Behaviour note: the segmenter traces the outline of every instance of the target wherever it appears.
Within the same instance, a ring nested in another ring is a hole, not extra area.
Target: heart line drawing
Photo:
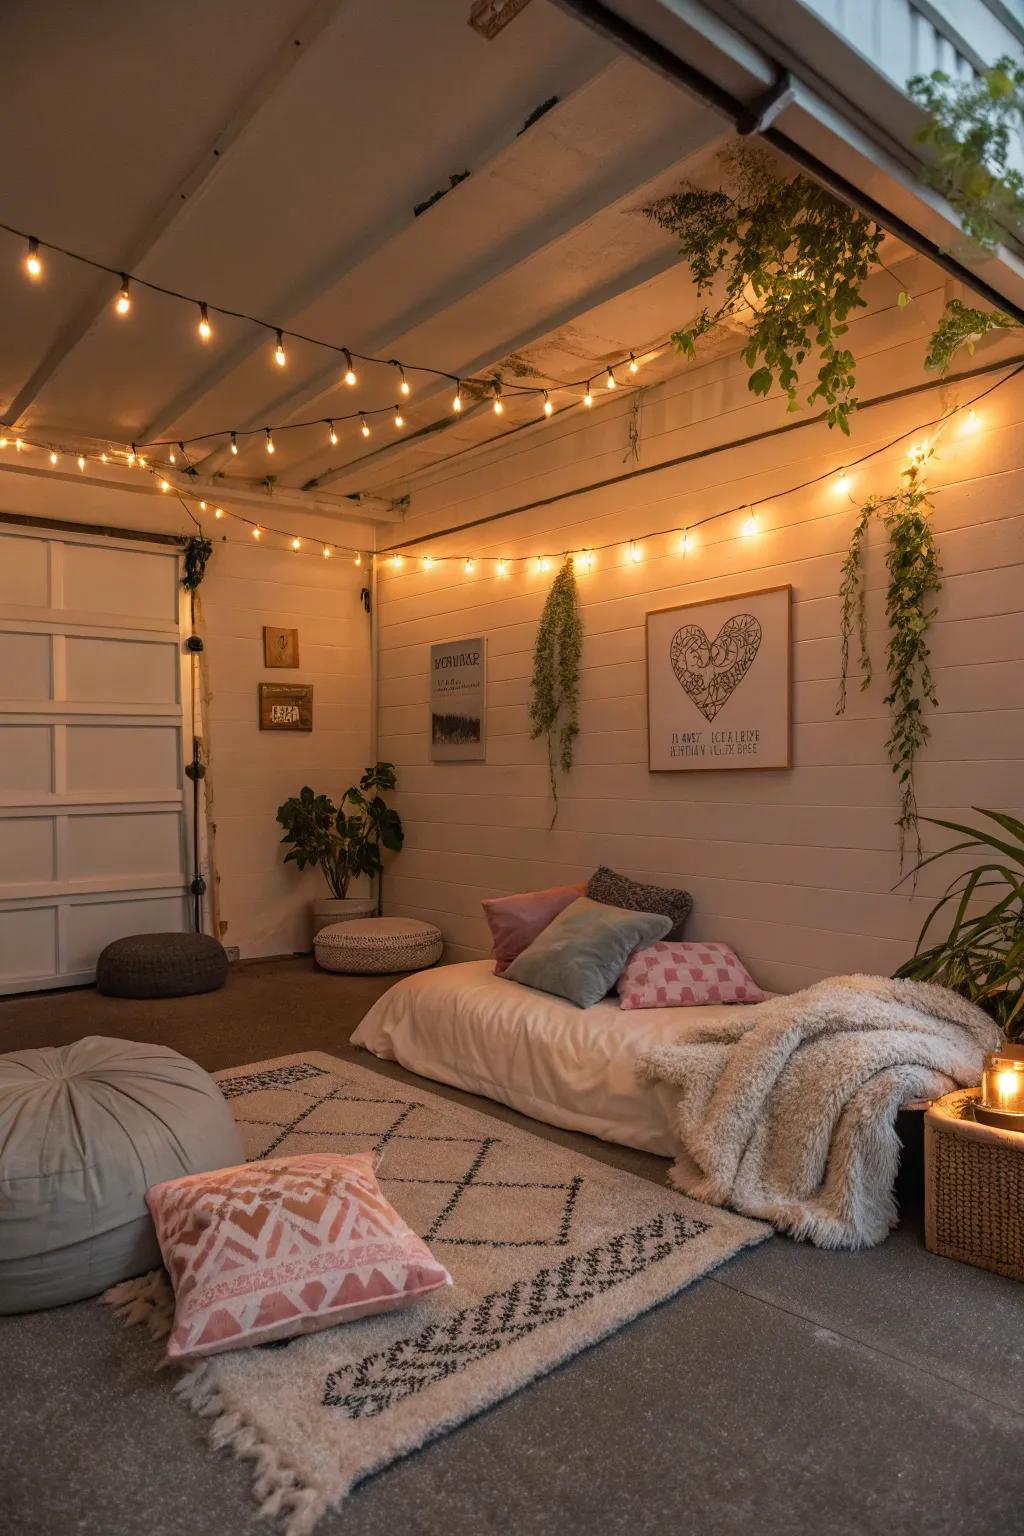
[[[747,612],[732,616],[724,622],[713,642],[700,625],[689,624],[678,629],[670,642],[669,657],[677,681],[708,722],[712,723],[749,671],[757,655],[762,639],[762,627],[757,618]]]

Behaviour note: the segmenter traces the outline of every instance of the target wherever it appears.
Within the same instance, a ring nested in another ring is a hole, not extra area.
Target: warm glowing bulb
[[[338,437],[334,422],[330,420],[329,424],[329,441],[332,446],[336,446],[338,442]]]
[[[124,315],[129,312],[131,304],[129,279],[124,275],[122,275],[121,286],[115,306],[117,313]]]
[[[643,557],[640,547],[633,541],[629,548],[629,558],[632,563],[640,563]]]
[[[275,446],[273,440],[271,429],[269,427],[265,428],[266,446],[266,453],[272,455],[275,451]]]
[[[507,562],[503,559],[498,559],[496,566],[496,574],[500,577],[506,577],[508,573],[508,567]]]
[[[15,441],[15,447],[17,452],[21,452],[24,447],[24,441],[18,436]]]
[[[750,510],[740,530],[743,537],[751,537],[757,534],[759,530],[759,521],[756,513]]]
[[[202,341],[205,342],[209,340],[212,334],[212,328],[208,316],[208,310],[206,302],[199,303],[200,315],[200,319],[198,323],[198,333]]]
[[[593,554],[590,550],[585,550],[575,556],[574,564],[578,570],[590,570],[593,565]]]
[[[980,422],[976,411],[970,410],[963,419],[961,426],[961,430],[962,434],[967,435],[971,434],[978,430]]]
[[[143,455],[138,455],[138,463],[139,467],[145,468],[146,464],[146,457]]]
[[[262,531],[261,526],[257,525],[252,528],[252,535],[253,539],[258,541],[261,537]]]
[[[365,416],[361,414],[361,431],[364,438],[368,438],[371,434],[371,430]]]
[[[80,471],[84,472],[86,468],[86,460],[83,455],[79,455],[77,461]]]
[[[8,445],[8,438],[4,435],[0,435],[0,450],[6,449]]]
[[[177,460],[175,451],[171,449],[168,456],[169,457],[169,461],[172,465],[176,464]]]
[[[215,510],[214,515],[216,520],[221,520],[224,516],[224,509],[218,506]]]
[[[553,412],[553,405],[550,399],[548,391],[544,390],[544,400],[543,409],[545,416],[550,417]]]
[[[590,383],[588,382],[585,393],[582,398],[582,402],[585,407],[591,407],[593,403],[593,397]]]
[[[474,561],[468,557],[464,563],[464,570],[465,574],[472,574],[475,568]]]
[[[639,365],[632,351],[629,353],[629,361],[628,365],[629,371],[632,375],[636,375],[639,370]]]
[[[58,453],[54,450],[50,450],[49,459],[52,466],[56,466],[58,462]]]
[[[39,255],[39,242],[35,237],[31,237],[28,242],[28,250],[25,260],[25,267],[29,276],[34,279],[38,279],[42,274],[43,268],[41,259]]]
[[[396,554],[392,557],[391,564],[394,570],[402,569],[403,561],[402,555]]]
[[[204,500],[200,500],[199,505],[200,511],[205,512],[207,509],[207,502]]]
[[[357,376],[354,370],[352,357],[348,349],[342,348],[346,363],[346,370],[343,376],[343,382],[350,387],[354,387],[357,382]]]
[[[679,552],[684,555],[691,553],[695,546],[696,540],[696,536],[688,530],[682,534],[679,548]]]
[[[137,460],[137,455],[133,447],[126,456],[126,460],[129,467],[133,467]]]
[[[462,408],[461,381],[456,381],[456,391],[452,403],[453,409],[456,413],[461,412]]]
[[[549,561],[545,556],[536,557],[535,564],[535,569],[538,573],[542,574],[547,572],[549,568]]]
[[[405,424],[404,418],[399,407],[396,405],[394,409],[394,424],[396,428],[402,428]]]
[[[232,431],[230,434],[230,451],[233,456],[237,456],[239,451],[236,432]]]
[[[302,542],[300,537],[296,536],[291,541],[291,547],[293,551],[300,551]]]
[[[404,396],[409,396],[410,392],[410,387],[403,368],[401,364],[396,364],[400,375],[399,391]]]
[[[170,482],[163,478],[160,483],[160,490],[165,493],[170,491],[171,487]]]
[[[493,383],[493,396],[494,394],[493,408],[494,412],[499,415],[503,413],[504,409],[504,403],[502,397],[502,386],[500,380],[495,379]]]
[[[617,381],[610,366],[607,371],[606,386],[608,390],[614,390],[617,386]]]
[[[849,493],[852,488],[852,479],[844,470],[839,473],[834,483],[834,490],[837,495],[845,495]]]
[[[283,338],[283,332],[280,330],[276,330],[276,345],[274,355],[275,362],[279,367],[284,367],[286,363],[286,356]]]
[[[101,453],[100,458],[102,463],[105,464],[108,462],[108,455],[105,451]]]
[[[422,569],[425,571],[429,571],[433,568],[434,562],[431,556],[425,556],[422,560]]]
[[[324,559],[331,558],[333,552],[330,546],[325,544],[322,549],[322,555]]]
[[[356,567],[360,567],[362,564],[362,554],[357,552],[354,557],[354,561],[353,562]]]

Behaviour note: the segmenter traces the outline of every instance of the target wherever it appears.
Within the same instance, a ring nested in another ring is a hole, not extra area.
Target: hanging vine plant
[[[776,175],[767,154],[743,144],[722,152],[718,158],[735,192],[688,185],[643,210],[650,219],[677,237],[699,293],[707,293],[724,273],[725,295],[717,308],[704,308],[692,323],[672,335],[678,350],[693,358],[697,340],[727,317],[750,311],[745,361],[751,371],[747,387],[762,397],[777,383],[786,394],[790,412],[801,409],[801,370],[808,359],[817,364],[816,380],[805,403],[823,402],[828,423],[849,434],[849,415],[856,408],[854,356],[843,342],[850,313],[866,304],[860,292],[873,267],[881,264],[878,252],[883,232],[879,227],[802,174],[786,180]]]
[[[579,672],[583,635],[576,578],[571,557],[566,557],[551,586],[540,620],[535,644],[530,702],[531,740],[546,736],[550,784],[553,803],[553,811],[549,829],[554,827],[559,811],[558,770],[567,775],[573,764],[575,739],[578,733]]]
[[[887,569],[886,614],[887,624],[886,671],[889,688],[884,701],[890,711],[890,731],[886,745],[890,765],[899,785],[900,809],[897,821],[900,870],[904,866],[907,838],[912,838],[918,860],[922,854],[914,776],[918,755],[931,735],[924,708],[938,705],[930,667],[928,631],[936,610],[930,599],[941,590],[941,568],[930,519],[931,504],[922,483],[923,457],[918,457],[904,473],[901,487],[889,497],[870,499],[861,509],[841,571],[841,675],[836,714],[845,714],[852,636],[856,631],[861,691],[870,687],[873,673],[868,641],[865,590],[866,537],[871,521],[880,521],[887,533]]]
[[[203,581],[208,560],[212,554],[213,548],[211,541],[201,535],[193,535],[183,544],[184,560],[184,569],[181,580],[182,586],[189,591],[195,591]]]

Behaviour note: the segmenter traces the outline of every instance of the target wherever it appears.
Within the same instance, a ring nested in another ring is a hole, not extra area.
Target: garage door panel
[[[0,946],[0,980],[7,982],[28,981],[53,975],[57,968],[57,915],[55,907],[33,907],[0,912],[4,941]]]
[[[122,900],[69,904],[62,909],[61,930],[61,962],[63,971],[73,973],[93,970],[99,953],[106,944],[125,934],[182,931],[188,929],[188,914],[184,895],[169,895],[156,898],[126,898]]]
[[[175,560],[167,556],[98,545],[66,543],[63,549],[63,607],[69,610],[102,612],[111,616],[145,618],[175,625],[178,612],[177,564]]]
[[[49,604],[49,557],[47,540],[11,535],[0,535],[0,604],[46,608]]]
[[[22,885],[51,881],[56,879],[54,825],[51,817],[0,818],[0,894],[9,894],[10,888]]]
[[[176,703],[178,698],[179,658],[176,645],[69,635],[66,641],[66,698],[69,703],[100,702],[116,706],[125,703],[159,705]]]
[[[32,700],[47,700],[51,695],[51,637],[46,634],[0,631],[0,698],[13,701]]]
[[[180,732],[177,726],[120,726],[91,724],[67,726],[67,787],[69,792],[109,791],[115,793],[160,793],[179,789],[181,784]]]
[[[53,790],[52,729],[49,725],[7,725],[0,722],[0,793],[37,793],[43,796],[49,795]]]
[[[103,814],[82,814],[68,817],[64,841],[64,875],[70,881],[99,878],[133,878],[150,875],[154,880],[168,883],[185,879],[180,813],[165,813]]]

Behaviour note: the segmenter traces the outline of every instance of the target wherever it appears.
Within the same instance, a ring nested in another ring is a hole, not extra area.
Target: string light
[[[230,451],[233,456],[237,456],[239,452],[237,440],[237,433],[233,430],[230,434]]]
[[[137,461],[137,455],[134,443],[133,443],[126,457],[126,461],[129,467],[134,467]]]
[[[175,450],[172,448],[169,452],[168,459],[169,457],[169,461],[172,465],[176,464],[177,460]]]
[[[971,410],[964,416],[960,430],[963,435],[970,435],[977,431],[980,425],[980,422],[976,411]]]
[[[275,446],[273,440],[271,428],[269,426],[265,428],[266,445],[266,451],[269,456],[275,453]]]
[[[331,548],[328,544],[324,544],[322,550],[322,556],[325,560],[331,558],[333,552]]]
[[[696,542],[695,535],[689,530],[685,530],[681,538],[679,549],[680,553],[685,556],[692,552]]]
[[[81,472],[84,472],[86,468],[86,460],[83,455],[79,455],[77,460],[78,466]]]
[[[592,407],[593,401],[591,382],[588,380],[585,392],[582,398],[582,402],[583,406],[588,408]]]
[[[24,447],[24,442],[21,437],[17,437],[15,441],[15,447],[17,452],[22,452]]]
[[[539,574],[545,574],[549,569],[549,562],[546,556],[538,556],[535,561],[535,571]]]
[[[300,537],[296,536],[291,539],[291,547],[294,552],[298,552],[302,546],[302,542]]]
[[[403,563],[403,558],[400,554],[396,554],[392,557],[391,564],[394,570],[401,570]]]
[[[503,558],[498,558],[496,565],[496,573],[498,576],[503,578],[507,576],[508,572],[508,566],[506,560]]]
[[[346,364],[346,370],[343,376],[343,381],[347,386],[354,387],[357,382],[357,376],[354,370],[351,352],[346,348],[342,348]]]
[[[642,551],[636,542],[632,541],[629,546],[629,558],[632,563],[636,564],[642,562],[643,556]]]
[[[748,508],[748,515],[741,527],[741,535],[745,537],[751,537],[757,534],[759,530],[759,523],[758,516],[752,509]]]
[[[630,350],[629,357],[628,368],[630,373],[635,376],[639,370],[639,364],[636,359],[634,353]]]
[[[200,511],[204,513],[207,509],[207,503],[204,499],[199,502]]]
[[[840,471],[834,483],[834,490],[837,495],[845,495],[849,493],[852,487],[852,479],[844,467]]]
[[[428,555],[422,558],[422,569],[425,571],[430,571],[433,567],[434,563],[433,558]]]
[[[463,568],[466,575],[472,574],[475,568],[475,562],[470,558],[466,558]]]
[[[6,449],[8,445],[8,440],[6,435],[0,435],[0,450]]]
[[[500,415],[504,412],[504,403],[502,397],[502,385],[500,380],[496,377],[493,381],[492,387],[494,399],[493,404],[493,409],[495,414]]]
[[[394,407],[394,424],[396,428],[402,428],[405,424],[405,420],[397,403]],[[364,435],[368,435],[368,433],[364,433]]]
[[[608,390],[615,390],[618,386],[618,382],[615,377],[611,367],[609,366],[607,370],[606,386]]]
[[[463,406],[461,388],[461,380],[456,380],[455,394],[453,400],[453,410],[457,413],[461,412]]]
[[[42,276],[43,267],[39,252],[39,243],[37,237],[28,237],[28,248],[25,260],[25,269],[31,279],[36,280]]]
[[[171,485],[169,481],[163,478],[160,483],[160,488],[161,492],[166,493],[171,490]]]
[[[259,525],[255,525],[252,529],[252,538],[258,542],[262,534],[262,529]]]
[[[49,456],[49,460],[52,466],[56,466],[58,462],[58,455],[56,451],[51,449]]]
[[[215,519],[219,520],[223,519],[224,515],[224,509],[219,506],[215,510],[214,515]]]
[[[122,274],[120,291],[117,298],[115,306],[116,312],[121,315],[126,315],[129,311],[131,306],[130,289],[130,279],[124,274]]]
[[[360,412],[361,424],[361,431],[364,438],[369,438],[371,434],[371,430],[365,415],[363,412]]]
[[[545,388],[544,393],[544,399],[543,410],[546,417],[550,418],[553,412],[553,405],[550,399],[549,392]]]
[[[207,303],[201,301],[199,304],[200,317],[197,328],[200,339],[204,342],[208,342],[212,335],[212,327],[209,320]]]
[[[578,568],[587,571],[592,570],[594,563],[594,556],[592,550],[583,550],[576,558],[575,562]]]
[[[327,422],[329,429],[329,441],[332,446],[336,446],[338,442],[338,437],[333,419]]]
[[[362,564],[362,557],[361,553],[357,552],[354,556],[353,562],[356,567],[360,567]]]
[[[396,361],[394,364],[398,371],[400,380],[399,385],[399,391],[403,396],[408,397],[411,392],[409,384],[403,367],[401,363]]]
[[[274,355],[274,361],[280,367],[284,367],[286,363],[286,355],[284,346],[283,333],[281,329],[276,329],[276,345]]]
[[[106,464],[108,461],[108,455],[105,451],[100,454],[101,463]]]

